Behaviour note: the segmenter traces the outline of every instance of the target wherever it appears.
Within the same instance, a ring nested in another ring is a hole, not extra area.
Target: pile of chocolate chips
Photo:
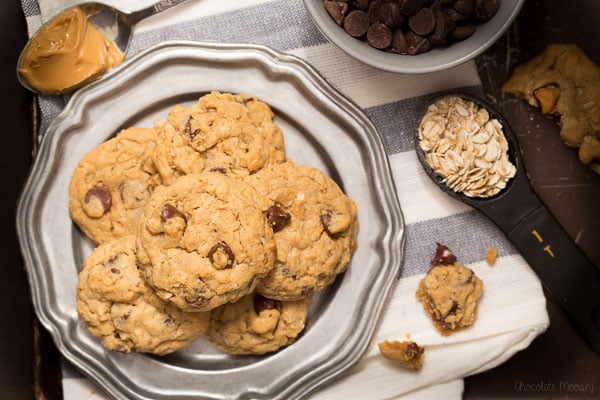
[[[324,0],[324,6],[332,19],[349,34],[357,39],[364,40],[371,46],[377,49],[396,53],[414,55],[428,51],[434,46],[443,46],[466,39],[474,33],[477,25],[491,19],[500,8],[500,0],[335,0]]]

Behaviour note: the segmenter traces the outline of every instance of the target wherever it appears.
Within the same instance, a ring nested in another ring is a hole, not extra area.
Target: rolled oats
[[[490,197],[500,192],[516,172],[516,168],[508,159],[508,145],[501,123],[496,119],[491,119],[487,110],[479,107],[476,103],[456,96],[449,96],[441,99],[429,107],[419,126],[419,148],[425,152],[425,161],[450,189],[470,197]]]

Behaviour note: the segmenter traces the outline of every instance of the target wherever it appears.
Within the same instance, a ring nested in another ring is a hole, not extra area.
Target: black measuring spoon
[[[531,186],[523,164],[517,139],[508,121],[489,103],[475,96],[452,91],[435,95],[428,102],[414,129],[417,156],[428,176],[444,191],[458,200],[471,206],[485,215],[501,229],[540,278],[548,293],[562,308],[580,333],[596,352],[600,354],[600,271],[570,238],[534,191]],[[426,112],[428,106],[447,96],[455,96],[475,103],[488,111],[490,117],[498,120],[503,127],[503,131],[508,143],[508,158],[516,166],[516,174],[498,194],[485,198],[468,197],[449,188],[428,164],[425,159],[425,152],[420,148],[418,128]]]

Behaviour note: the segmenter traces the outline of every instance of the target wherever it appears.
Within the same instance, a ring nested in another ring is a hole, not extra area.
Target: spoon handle
[[[530,200],[530,206],[535,202],[536,209],[523,218],[510,231],[505,232],[510,241],[518,248],[520,252],[540,278],[549,294],[563,309],[583,336],[596,352],[600,354],[600,272],[590,260],[566,233],[543,203],[535,195]]]
[[[128,17],[128,21],[133,25],[141,20],[168,9],[185,2],[189,0],[162,0],[149,7],[130,13]]]

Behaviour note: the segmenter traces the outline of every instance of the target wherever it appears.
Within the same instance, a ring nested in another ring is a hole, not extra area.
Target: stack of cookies
[[[157,122],[153,128],[128,128],[89,152],[75,168],[69,189],[71,218],[98,247],[85,259],[77,285],[78,312],[92,334],[99,337],[107,349],[126,352],[132,351],[167,354],[186,346],[202,335],[222,351],[233,354],[262,354],[274,351],[295,341],[306,325],[310,296],[331,284],[347,266],[357,245],[357,208],[332,179],[319,170],[286,160],[282,130],[275,124],[270,107],[253,96],[211,92],[189,107],[175,106],[164,121]]]

